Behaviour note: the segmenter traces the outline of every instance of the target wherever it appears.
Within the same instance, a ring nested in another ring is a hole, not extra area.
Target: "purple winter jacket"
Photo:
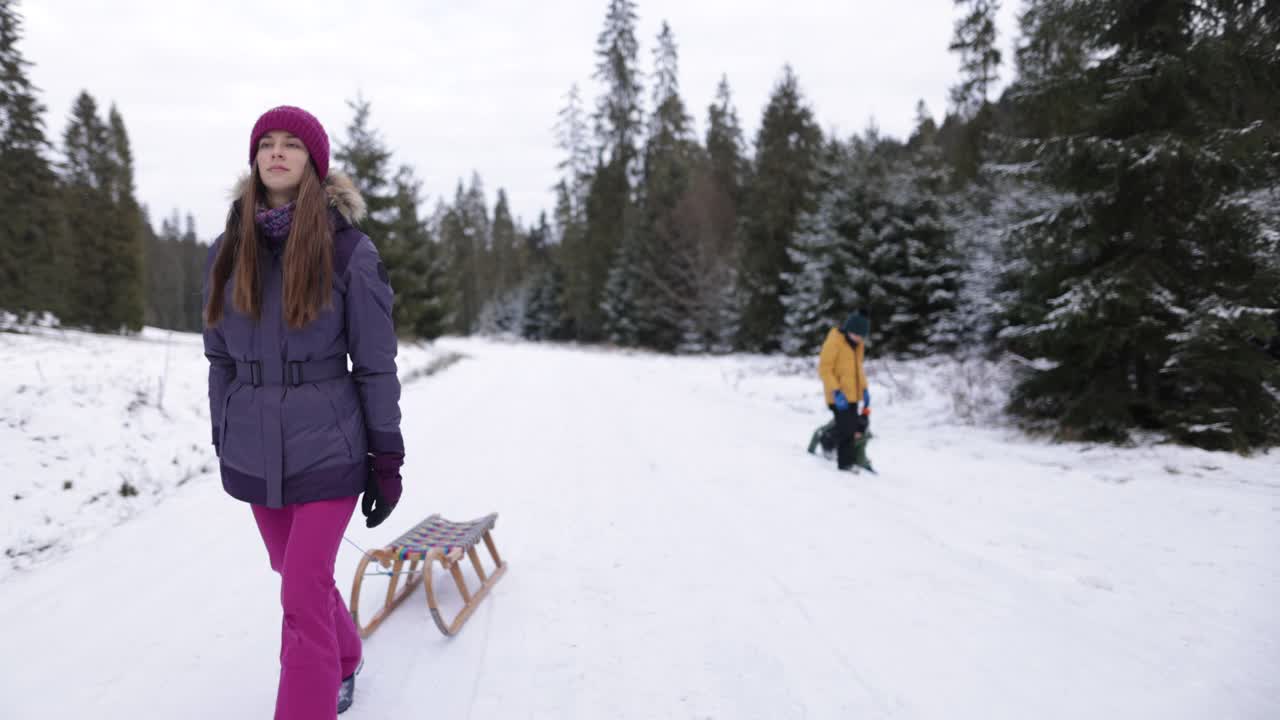
[[[348,178],[332,171],[325,182],[335,228],[332,305],[302,329],[288,329],[282,310],[282,250],[262,241],[263,287],[261,323],[233,309],[234,274],[224,290],[223,321],[203,332],[205,354],[210,363],[208,386],[213,442],[218,447],[223,488],[238,500],[274,507],[354,495],[364,491],[369,470],[368,454],[404,453],[399,406],[400,387],[396,368],[397,342],[392,319],[393,292],[378,252],[371,239],[352,225],[365,214],[365,202]],[[205,270],[204,304],[209,301],[209,271],[222,240],[220,235],[209,252]]]

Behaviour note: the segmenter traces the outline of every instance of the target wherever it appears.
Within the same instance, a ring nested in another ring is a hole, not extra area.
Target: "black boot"
[[[339,690],[337,702],[337,713],[340,714],[349,709],[353,702],[354,694],[355,677],[361,670],[363,666],[363,658],[353,673],[342,680]]]

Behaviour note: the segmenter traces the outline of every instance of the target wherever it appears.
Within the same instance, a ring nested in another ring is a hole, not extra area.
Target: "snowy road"
[[[371,532],[354,520],[347,536],[363,547],[378,546],[433,511],[458,520],[501,512],[494,536],[511,569],[457,639],[441,638],[417,593],[369,640],[350,720],[422,717],[459,719],[570,718],[1280,718],[1280,463],[1275,456],[1245,459],[1174,448],[1127,450],[1048,445],[946,422],[927,373],[913,379],[918,396],[880,391],[871,454],[882,476],[843,474],[804,453],[803,442],[822,418],[814,379],[766,374],[759,359],[681,359],[478,342],[448,341],[469,357],[440,376],[406,386],[403,404],[408,457],[405,497],[386,525]],[[278,652],[278,587],[248,510],[207,477],[184,486],[176,496],[61,559],[0,583],[0,718],[268,718],[273,703]],[[347,593],[359,553],[347,544],[338,557],[338,586]]]

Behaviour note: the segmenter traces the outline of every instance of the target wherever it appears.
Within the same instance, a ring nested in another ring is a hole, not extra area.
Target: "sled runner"
[[[431,616],[439,630],[446,636],[454,636],[506,570],[507,564],[501,560],[490,534],[498,515],[494,513],[470,522],[457,523],[446,520],[438,515],[431,515],[384,548],[366,553],[357,568],[350,600],[350,611],[363,639],[372,634],[388,615],[410,595],[420,581],[424,586]],[[451,574],[465,605],[449,624],[443,620],[433,587],[433,565],[436,561]],[[367,574],[390,575],[390,583],[383,606],[370,620],[368,625],[362,625],[358,613],[362,581]],[[480,583],[479,588],[473,595],[464,579],[460,565],[464,554],[469,558]],[[492,571],[487,574],[481,563],[475,546],[483,540],[493,561]],[[390,572],[367,572],[370,563],[375,561]],[[405,585],[396,592],[403,576]]]

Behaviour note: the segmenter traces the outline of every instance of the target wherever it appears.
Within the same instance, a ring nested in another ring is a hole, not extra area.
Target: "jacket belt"
[[[279,385],[296,387],[303,384],[339,378],[348,374],[347,361],[345,355],[321,360],[297,361],[288,361],[282,364],[281,378],[264,377],[261,361],[236,361],[236,380],[257,387],[264,385]]]

